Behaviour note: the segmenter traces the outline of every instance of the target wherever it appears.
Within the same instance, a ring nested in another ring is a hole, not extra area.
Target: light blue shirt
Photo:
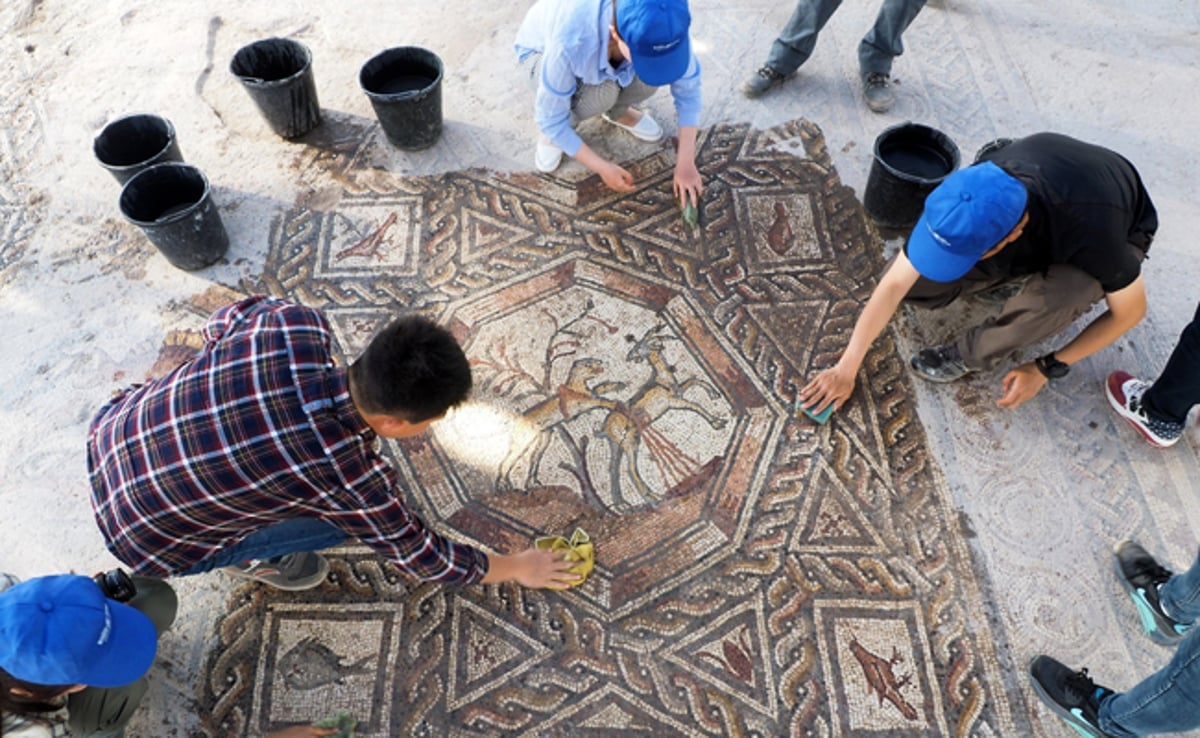
[[[634,68],[627,59],[614,69],[607,58],[613,12],[611,0],[538,0],[527,14],[517,36],[515,48],[519,61],[536,52],[542,52],[541,72],[535,102],[535,120],[541,132],[556,146],[573,158],[582,146],[582,140],[571,126],[570,113],[571,100],[578,84],[595,85],[612,79],[624,88],[633,82]],[[697,126],[701,108],[701,89],[700,66],[693,52],[686,73],[670,85],[680,127]]]

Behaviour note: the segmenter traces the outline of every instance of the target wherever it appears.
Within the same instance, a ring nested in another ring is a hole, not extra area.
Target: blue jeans
[[[320,550],[338,545],[345,541],[348,537],[344,532],[330,524],[316,518],[295,518],[259,530],[213,556],[180,573],[180,575],[191,575],[206,572],[216,568],[234,565],[254,559],[269,559],[297,552]]]
[[[781,74],[787,75],[793,73],[809,58],[815,47],[819,33],[843,0],[799,0],[797,7],[780,35],[773,44],[766,64]],[[873,27],[862,40],[858,49],[860,72],[864,77],[872,73],[890,74],[893,59],[903,53],[901,36],[925,4],[926,0],[884,0]]]
[[[1179,644],[1173,657],[1165,667],[1126,692],[1113,695],[1102,703],[1099,710],[1099,724],[1103,731],[1122,738],[1131,738],[1158,733],[1186,731],[1200,726],[1200,627],[1194,627]],[[1189,571],[1174,576],[1161,587],[1159,594],[1162,606],[1176,621],[1190,623],[1200,620],[1200,555]]]
[[[1200,304],[1191,323],[1186,326],[1161,375],[1143,395],[1143,401],[1149,416],[1178,423],[1184,423],[1192,406],[1200,403]]]

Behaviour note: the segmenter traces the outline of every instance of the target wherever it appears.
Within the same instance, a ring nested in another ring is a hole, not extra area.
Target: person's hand
[[[1009,371],[1003,378],[1003,394],[997,401],[996,405],[1009,409],[1014,409],[1033,397],[1048,383],[1046,377],[1039,371],[1034,363],[1030,362],[1021,365]]]
[[[690,160],[679,159],[675,165],[673,185],[674,193],[681,205],[685,206],[689,203],[698,208],[699,200],[703,187],[701,177],[694,161]]]
[[[579,580],[579,576],[567,570],[579,563],[566,559],[566,552],[545,550],[531,548],[525,551],[511,556],[512,562],[512,579],[523,586],[537,589],[542,588],[565,589]]]
[[[839,363],[833,367],[821,372],[802,388],[799,395],[800,403],[814,414],[818,414],[831,404],[838,410],[850,396],[854,388],[856,371]]]
[[[317,738],[325,736],[330,736],[338,732],[339,728],[320,728],[310,725],[300,725],[291,727],[271,734],[265,738]]]
[[[634,190],[634,178],[626,169],[612,162],[606,162],[605,166],[601,167],[598,173],[607,186],[617,192],[630,192]]]

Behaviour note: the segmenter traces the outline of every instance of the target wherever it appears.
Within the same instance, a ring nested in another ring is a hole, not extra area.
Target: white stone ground
[[[517,80],[509,46],[528,2],[237,2],[178,3],[141,0],[7,0],[0,11],[0,238],[21,241],[25,253],[0,273],[0,541],[0,568],[26,576],[70,570],[88,573],[110,566],[87,506],[83,440],[89,414],[111,390],[145,375],[167,330],[190,320],[172,304],[217,283],[234,287],[260,270],[272,218],[302,195],[291,166],[303,147],[272,137],[227,69],[238,46],[271,35],[294,36],[312,47],[322,108],[347,120],[369,121],[373,113],[355,81],[360,64],[381,48],[408,43],[431,48],[445,61],[445,136],[433,151],[407,155],[376,146],[377,166],[417,174],[474,166],[513,170],[532,167],[530,96]],[[1099,390],[1102,377],[1116,367],[1151,375],[1160,368],[1200,297],[1200,209],[1197,200],[1200,39],[1200,6],[1193,0],[1063,0],[934,0],[915,21],[895,70],[900,100],[890,115],[871,115],[858,99],[855,47],[878,3],[848,3],[827,27],[813,59],[788,87],[758,102],[743,99],[735,86],[758,66],[792,6],[785,0],[694,0],[694,39],[705,70],[705,124],[747,120],[760,127],[803,116],[821,125],[843,180],[862,194],[877,133],[904,119],[927,123],[951,134],[967,157],[989,139],[1052,129],[1115,148],[1137,164],[1158,207],[1162,225],[1146,269],[1150,315],[1115,346],[1080,364],[1062,384],[1014,413],[992,407],[1000,371],[955,388],[918,387],[920,413],[989,585],[997,624],[1019,669],[1039,651],[1091,666],[1094,675],[1121,689],[1165,662],[1169,652],[1144,643],[1108,569],[1108,549],[1117,538],[1133,534],[1179,565],[1188,565],[1200,539],[1200,432],[1168,451],[1154,451],[1114,422]],[[185,157],[209,174],[233,241],[228,263],[194,274],[182,273],[115,230],[117,185],[91,158],[90,137],[111,117],[133,111],[154,111],[174,120]],[[213,574],[179,582],[184,608],[143,714],[129,731],[131,736],[193,735],[199,720],[190,703],[209,632],[231,582]],[[905,345],[942,340],[949,328],[926,315],[910,314],[898,322]],[[1045,735],[1067,735],[1015,676]],[[649,109],[670,122],[669,100],[661,94]]]

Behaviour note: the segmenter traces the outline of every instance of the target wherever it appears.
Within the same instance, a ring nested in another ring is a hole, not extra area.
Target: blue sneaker
[[[1085,668],[1077,672],[1048,656],[1042,655],[1035,658],[1030,664],[1029,673],[1034,690],[1044,703],[1070,727],[1085,738],[1113,738],[1099,727],[1098,712],[1102,701],[1115,692],[1095,684]]]
[[[1165,613],[1159,600],[1158,588],[1172,577],[1172,572],[1163,567],[1137,543],[1126,540],[1117,544],[1114,553],[1114,567],[1119,580],[1134,602],[1144,630],[1153,641],[1161,645],[1174,645],[1184,638],[1191,625],[1175,621]]]

